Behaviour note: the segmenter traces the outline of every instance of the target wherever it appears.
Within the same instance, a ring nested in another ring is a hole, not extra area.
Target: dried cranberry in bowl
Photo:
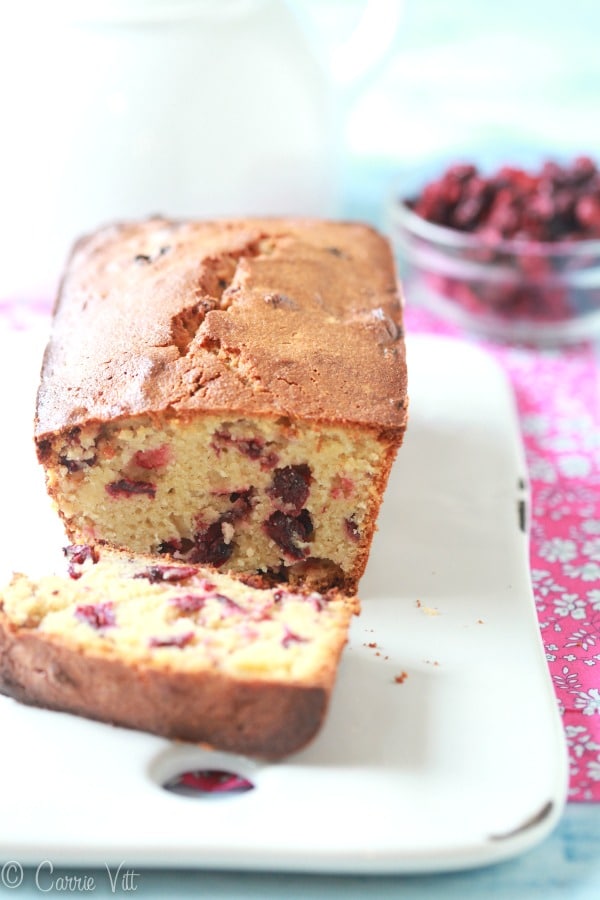
[[[496,339],[543,344],[561,344],[600,335],[600,168],[589,156],[579,156],[564,164],[548,160],[533,169],[509,164],[487,171],[470,162],[451,165],[437,178],[415,185],[402,185],[400,196],[393,199],[391,223],[408,305],[423,305],[459,326]]]

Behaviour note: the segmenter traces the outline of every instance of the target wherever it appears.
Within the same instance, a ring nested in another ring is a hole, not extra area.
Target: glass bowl
[[[389,224],[390,234],[396,251],[407,304],[422,305],[458,326],[496,340],[542,345],[558,345],[600,337],[600,239],[542,242],[527,239],[511,240],[475,233],[468,233],[428,222],[410,209],[401,194],[395,194],[390,206]]]

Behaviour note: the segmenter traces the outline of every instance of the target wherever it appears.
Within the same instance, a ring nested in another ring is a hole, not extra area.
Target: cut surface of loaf
[[[207,743],[218,749],[276,759],[300,749],[316,734],[323,720],[352,617],[358,610],[358,601],[331,590],[327,594],[290,590],[284,585],[259,589],[215,570],[81,545],[68,548],[70,576],[50,575],[34,580],[18,573],[0,595],[0,691],[26,703],[52,708],[177,739]]]
[[[36,444],[51,492],[72,542],[103,543],[242,572],[270,573],[274,578],[354,591],[365,567],[384,488],[407,422],[406,370],[401,305],[390,248],[384,238],[363,224],[302,220],[245,220],[233,222],[175,222],[156,218],[144,222],[109,226],[76,245],[63,281],[42,372],[36,415]]]

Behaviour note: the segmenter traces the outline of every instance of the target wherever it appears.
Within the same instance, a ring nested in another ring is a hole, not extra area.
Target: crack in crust
[[[77,244],[63,281],[50,344],[46,352],[38,396],[35,431],[41,457],[48,458],[47,440],[66,427],[170,410],[183,414],[234,408],[249,415],[277,415],[292,410],[300,419],[350,423],[402,432],[405,426],[406,371],[403,348],[401,298],[396,292],[392,257],[387,243],[368,227],[357,224],[286,219],[255,219],[215,222],[175,222],[157,218],[139,223],[121,223],[101,230]]]
[[[207,257],[203,261],[195,293],[198,298],[197,302],[183,309],[171,318],[171,337],[181,356],[187,355],[208,313],[213,310],[227,311],[233,304],[243,276],[245,260],[260,255],[259,239],[251,241],[238,251],[228,252]]]
[[[199,345],[204,350],[212,354],[216,360],[227,368],[230,373],[234,374],[237,380],[244,386],[249,388],[255,393],[266,393],[266,391],[261,376],[253,372],[247,367],[243,367],[240,357],[241,352],[239,348],[231,347],[224,349],[220,338],[210,337],[204,337]]]
[[[193,306],[185,308],[171,318],[171,337],[181,356],[187,355],[190,346],[209,311],[215,308],[216,304],[213,298],[203,297]]]

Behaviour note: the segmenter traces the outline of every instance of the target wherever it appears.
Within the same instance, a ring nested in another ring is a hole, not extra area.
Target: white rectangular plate
[[[539,635],[529,577],[527,539],[523,526],[528,501],[525,466],[511,393],[498,366],[478,348],[443,339],[412,337],[409,342],[410,426],[391,477],[367,573],[360,587],[364,610],[354,624],[324,729],[306,750],[276,765],[223,754],[48,711],[28,708],[0,697],[1,765],[0,859],[72,865],[112,864],[282,870],[359,873],[422,872],[478,866],[515,855],[540,841],[556,825],[565,801],[567,770],[562,729]],[[64,538],[47,500],[31,444],[32,399],[39,365],[40,340],[17,335],[0,343],[4,425],[0,453],[3,501],[0,532],[3,579],[14,569],[40,570],[54,565]],[[193,798],[175,796],[159,786],[168,776],[193,768],[226,768],[252,779],[255,789],[244,794]]]

